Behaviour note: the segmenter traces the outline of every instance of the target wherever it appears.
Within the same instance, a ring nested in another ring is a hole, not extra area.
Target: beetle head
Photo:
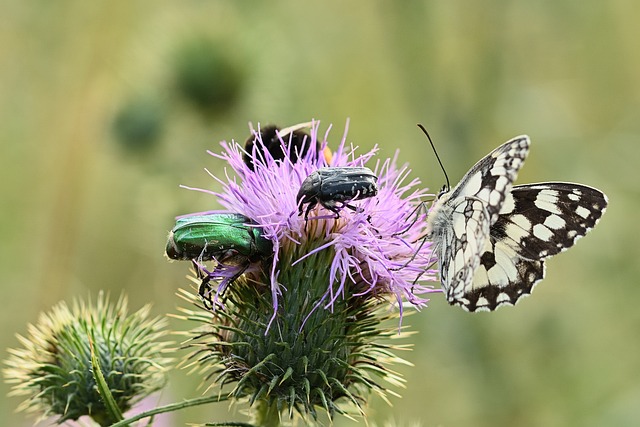
[[[309,211],[317,203],[317,199],[320,193],[322,181],[321,174],[317,171],[315,171],[306,178],[302,183],[296,198],[299,213],[302,214],[304,205],[308,203],[311,204]]]

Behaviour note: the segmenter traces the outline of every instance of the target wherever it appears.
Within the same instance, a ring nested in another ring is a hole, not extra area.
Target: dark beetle
[[[297,201],[300,216],[303,212],[304,205],[308,204],[303,216],[307,221],[309,213],[318,203],[335,214],[338,219],[340,210],[346,207],[357,212],[356,207],[347,202],[364,199],[377,195],[377,176],[367,167],[326,167],[315,171],[304,180],[297,195]]]

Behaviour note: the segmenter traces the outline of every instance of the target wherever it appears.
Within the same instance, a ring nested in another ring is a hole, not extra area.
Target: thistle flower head
[[[426,305],[425,294],[437,291],[421,282],[433,280],[431,245],[424,238],[424,209],[419,209],[424,191],[417,188],[418,180],[408,180],[409,168],[397,166],[396,158],[375,161],[377,148],[360,155],[346,141],[346,131],[331,156],[327,153],[327,133],[319,135],[318,122],[282,130],[254,131],[246,150],[235,142],[222,142],[223,152],[210,154],[228,163],[235,174],[220,178],[211,175],[223,188],[218,191],[194,189],[214,195],[225,208],[248,218],[273,245],[273,252],[256,260],[241,276],[229,281],[230,274],[222,274],[218,265],[212,277],[221,280],[214,311],[184,310],[185,318],[201,322],[203,326],[192,333],[186,345],[194,349],[191,366],[219,385],[236,384],[230,392],[236,398],[245,398],[266,410],[260,413],[280,414],[284,412],[317,415],[316,407],[324,408],[329,414],[344,411],[338,403],[343,400],[361,407],[369,390],[384,395],[389,391],[372,379],[372,372],[397,386],[402,381],[388,366],[388,362],[400,362],[390,350],[397,348],[383,341],[398,332],[397,328],[382,327],[380,322],[393,316],[382,304],[387,300],[395,301],[402,311],[404,301],[419,307]],[[337,168],[368,167],[377,178],[377,194],[372,198],[355,191],[349,207],[333,212],[318,204],[312,209],[307,220],[301,215],[297,195],[304,180],[311,174],[325,167]],[[309,135],[301,136],[300,128],[310,127]]]
[[[10,356],[5,363],[4,375],[7,382],[13,385],[11,395],[27,397],[17,409],[38,414],[42,417],[58,416],[58,424],[88,415],[101,424],[109,424],[110,417],[96,387],[91,360],[91,347],[95,353],[107,384],[120,411],[125,412],[136,402],[162,387],[165,382],[165,370],[162,365],[168,361],[160,354],[167,344],[159,341],[166,322],[161,318],[149,319],[150,306],[146,306],[131,315],[127,315],[127,300],[123,296],[113,305],[101,293],[95,305],[76,300],[71,308],[63,302],[54,307],[49,313],[42,313],[36,325],[29,325],[27,337],[17,336],[23,348],[9,350]]]
[[[289,266],[321,251],[333,251],[323,304],[327,308],[331,308],[337,299],[345,296],[345,286],[357,286],[358,294],[381,295],[393,295],[401,310],[403,299],[418,307],[424,306],[428,300],[421,295],[439,291],[420,284],[418,280],[434,280],[434,273],[430,268],[433,261],[430,242],[424,242],[424,212],[417,208],[425,192],[416,188],[419,182],[416,178],[407,182],[410,171],[407,166],[397,167],[397,155],[390,159],[377,160],[372,168],[378,179],[378,196],[357,202],[359,210],[342,209],[339,218],[331,218],[331,213],[320,207],[316,208],[317,219],[306,221],[302,215],[298,215],[299,207],[296,197],[301,184],[312,172],[327,166],[336,167],[369,166],[378,151],[377,147],[362,155],[356,155],[356,148],[346,145],[346,131],[328,163],[324,154],[329,130],[322,138],[319,134],[319,122],[313,122],[308,140],[300,145],[300,133],[290,133],[280,138],[281,149],[279,158],[272,157],[269,147],[273,145],[273,140],[262,142],[263,132],[253,130],[253,147],[266,147],[248,152],[235,142],[222,142],[223,153],[208,153],[227,162],[238,177],[222,180],[212,175],[222,186],[222,191],[197,190],[211,193],[230,211],[242,214],[255,221],[263,229],[262,234],[274,243],[274,254],[269,270],[269,283],[273,298],[274,314],[278,306],[278,300],[287,285],[278,281],[282,266]],[[290,146],[295,141],[300,148],[294,151]],[[288,263],[281,263],[281,256],[288,256]],[[288,155],[295,151],[295,158]]]

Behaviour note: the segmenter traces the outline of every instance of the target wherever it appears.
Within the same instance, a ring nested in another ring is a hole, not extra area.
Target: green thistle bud
[[[230,394],[235,400],[247,400],[258,408],[253,421],[255,425],[270,425],[269,417],[278,419],[281,413],[291,417],[294,411],[303,416],[318,417],[317,407],[323,409],[332,417],[336,413],[347,414],[354,406],[361,415],[371,390],[384,398],[388,393],[396,395],[375,380],[372,374],[398,387],[405,381],[387,366],[392,363],[407,363],[391,353],[403,347],[389,345],[389,338],[399,338],[397,322],[390,322],[388,327],[382,327],[381,322],[399,316],[388,311],[388,302],[374,298],[350,295],[336,302],[332,310],[314,306],[322,297],[326,288],[318,285],[328,280],[327,255],[319,254],[283,272],[282,280],[289,288],[280,296],[277,319],[269,326],[274,313],[267,277],[250,273],[235,282],[220,298],[221,307],[212,312],[207,310],[183,310],[185,319],[201,322],[202,326],[190,332],[191,338],[184,344],[193,351],[187,366],[197,371],[208,383],[211,379],[219,386],[234,384]],[[185,299],[198,301],[197,294],[183,291]]]
[[[150,305],[146,306],[131,315],[127,315],[127,299],[123,295],[113,306],[101,292],[95,305],[76,300],[70,309],[63,301],[47,313],[42,313],[37,323],[28,327],[28,337],[17,336],[23,347],[18,349],[9,349],[10,356],[5,362],[4,376],[7,383],[13,384],[11,395],[27,397],[17,410],[39,414],[41,418],[58,415],[58,424],[88,415],[101,425],[108,425],[115,421],[107,410],[97,388],[91,361],[92,347],[107,385],[120,411],[125,412],[136,402],[153,392],[162,388],[166,381],[164,364],[169,360],[160,355],[167,344],[158,341],[166,324],[165,319],[157,318],[149,319]]]

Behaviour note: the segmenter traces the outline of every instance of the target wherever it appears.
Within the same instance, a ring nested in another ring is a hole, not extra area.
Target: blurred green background
[[[127,291],[133,310],[152,300],[157,314],[176,313],[176,289],[185,285],[186,265],[166,262],[162,251],[175,215],[219,207],[211,196],[179,189],[178,184],[219,189],[202,168],[221,174],[224,164],[205,154],[205,149],[219,150],[218,141],[248,137],[248,122],[286,126],[315,118],[334,126],[330,140],[336,144],[349,117],[349,140],[365,149],[379,143],[384,157],[399,149],[401,161],[410,161],[415,175],[436,192],[444,182],[440,169],[416,123],[423,123],[432,135],[452,181],[456,181],[476,160],[512,136],[529,133],[534,146],[518,183],[552,180],[578,181],[605,190],[611,205],[599,227],[574,249],[548,262],[547,279],[519,307],[472,315],[450,306],[437,294],[428,308],[405,321],[418,331],[414,351],[402,354],[416,366],[401,369],[408,381],[402,398],[392,398],[393,408],[375,398],[369,407],[372,423],[433,426],[640,426],[640,251],[638,241],[640,129],[640,3],[634,0],[584,1],[328,1],[316,6],[300,2],[182,1],[3,2],[0,32],[0,206],[0,322],[0,359],[18,343],[14,336],[55,303],[107,289],[115,295]],[[244,418],[237,410],[229,415],[226,403],[192,409],[175,415],[172,424]],[[169,390],[161,397],[166,402],[200,395],[199,378],[173,371]],[[20,399],[0,397],[0,426],[31,425],[31,420],[12,412]],[[193,326],[172,319],[173,328],[183,330]],[[356,424],[340,416],[335,426]],[[7,385],[0,383],[0,396],[6,396]]]

